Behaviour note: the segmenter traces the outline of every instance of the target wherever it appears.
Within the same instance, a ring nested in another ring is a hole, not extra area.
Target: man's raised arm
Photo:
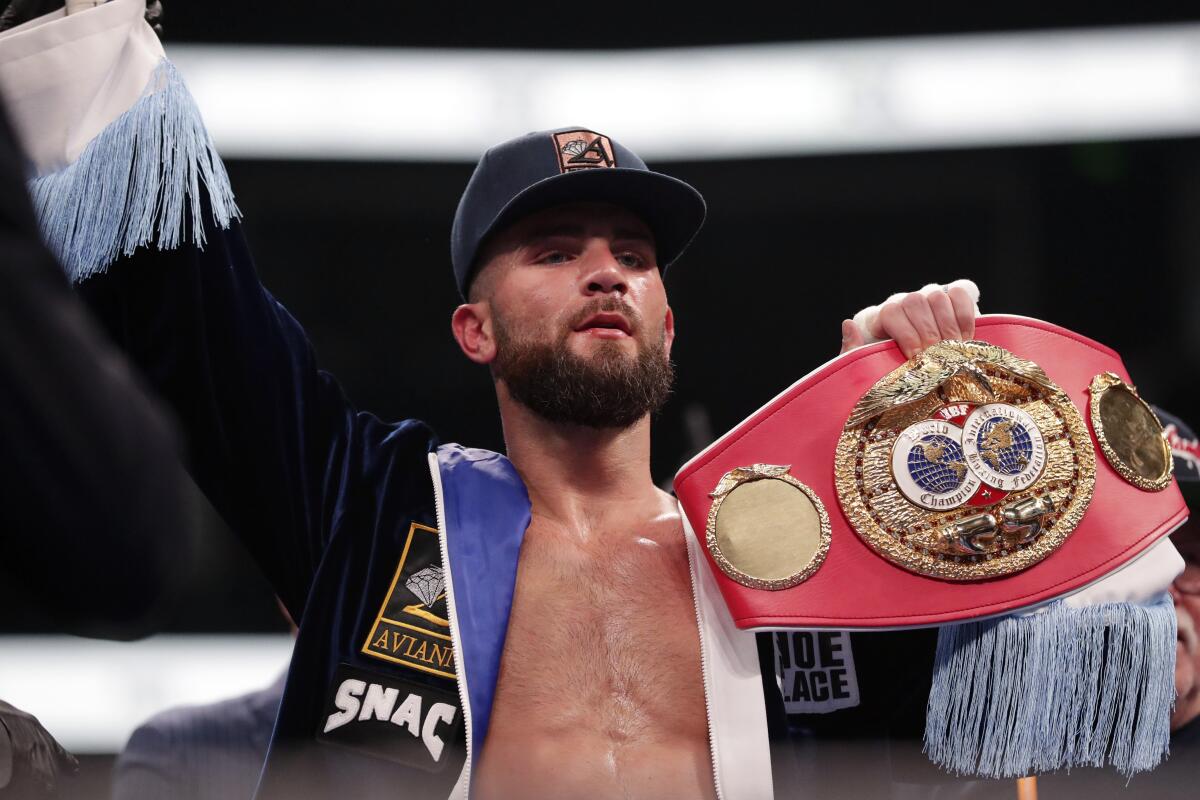
[[[314,570],[338,518],[348,508],[358,476],[386,449],[406,443],[423,454],[431,434],[417,422],[388,427],[351,409],[337,384],[318,368],[303,329],[260,284],[244,241],[228,178],[191,97],[144,18],[145,0],[115,0],[77,14],[52,13],[0,34],[0,84],[12,102],[16,125],[38,171],[30,186],[46,239],[100,320],[176,412],[186,434],[192,475],[235,532],[246,542],[294,616],[299,618]]]

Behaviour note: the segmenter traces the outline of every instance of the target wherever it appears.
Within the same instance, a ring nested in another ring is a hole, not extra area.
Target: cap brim
[[[628,209],[640,217],[650,228],[654,236],[659,266],[663,271],[680,257],[702,226],[706,213],[705,201],[698,191],[685,182],[661,173],[633,169],[611,168],[596,168],[565,173],[544,179],[528,187],[505,205],[489,225],[482,241],[528,214],[558,205],[576,202],[608,202]]]

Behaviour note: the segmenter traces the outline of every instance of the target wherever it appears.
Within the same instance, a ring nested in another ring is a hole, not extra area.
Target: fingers
[[[880,338],[890,338],[896,341],[906,358],[910,358],[922,348],[921,341],[921,335],[911,321],[903,308],[903,300],[890,300],[881,307],[878,318],[878,326],[880,330]]]
[[[862,333],[854,322],[849,319],[845,319],[842,323],[841,327],[842,341],[841,349],[838,354],[845,353],[864,344],[864,338]]]
[[[951,286],[946,293],[951,302],[960,332],[961,338],[970,339],[974,337],[975,321],[975,303],[966,289],[960,286]]]
[[[866,342],[893,339],[908,359],[940,341],[969,339],[975,336],[976,301],[980,292],[972,281],[961,279],[947,285],[929,284],[914,292],[893,294],[881,305],[864,308],[854,317],[856,332],[851,332],[849,319],[843,323],[843,353]]]
[[[947,293],[942,291],[934,291],[927,295],[928,302],[934,318],[941,339],[959,339],[963,338],[961,330],[952,301]]]
[[[928,297],[920,292],[910,292],[901,301],[901,305],[909,321],[920,340],[920,349],[922,350],[934,344],[942,339]]]
[[[974,302],[966,290],[960,287],[954,287],[947,291],[920,291],[894,296],[881,306],[871,333],[878,338],[890,338],[896,341],[905,357],[911,358],[941,340],[970,338],[974,333]]]

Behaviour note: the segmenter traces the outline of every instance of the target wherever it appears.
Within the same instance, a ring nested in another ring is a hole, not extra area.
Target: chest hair
[[[534,520],[522,547],[512,614],[503,657],[496,702],[532,715],[547,729],[577,730],[582,724],[617,740],[654,736],[655,731],[672,730],[680,733],[704,726],[703,697],[699,659],[699,644],[686,550],[678,520],[649,525],[637,531],[610,532],[584,537]]]

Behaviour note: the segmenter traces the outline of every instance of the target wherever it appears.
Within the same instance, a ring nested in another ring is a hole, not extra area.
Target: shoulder
[[[113,800],[147,800],[151,798],[207,798],[247,796],[251,793],[265,757],[279,701],[281,681],[269,688],[213,704],[168,709],[150,718],[135,730],[113,767]]]
[[[114,778],[118,787],[140,775],[153,775],[165,780],[172,775],[178,774],[178,767],[185,759],[185,751],[177,745],[179,734],[186,730],[185,713],[189,709],[169,709],[146,720],[134,730],[115,762],[113,770]]]
[[[269,728],[278,708],[282,685],[272,687],[210,704],[171,708],[152,716],[135,730],[122,754],[122,758],[135,753],[151,754],[157,751],[169,752],[174,758],[194,747],[235,745],[254,740],[264,724]]]
[[[376,513],[383,511],[378,505],[380,498],[387,496],[390,509],[421,509],[432,504],[429,455],[437,450],[439,442],[432,428],[422,420],[408,419],[397,422],[385,422],[365,411],[356,414],[355,427],[359,434],[348,443],[343,466],[357,475],[362,496]]]
[[[352,428],[354,432],[346,444],[350,451],[348,456],[361,458],[365,468],[370,469],[372,464],[385,470],[392,470],[395,466],[412,467],[419,465],[427,468],[427,455],[437,450],[439,441],[433,429],[424,421],[417,419],[406,419],[398,421],[385,421],[370,412],[358,411],[353,413]]]

